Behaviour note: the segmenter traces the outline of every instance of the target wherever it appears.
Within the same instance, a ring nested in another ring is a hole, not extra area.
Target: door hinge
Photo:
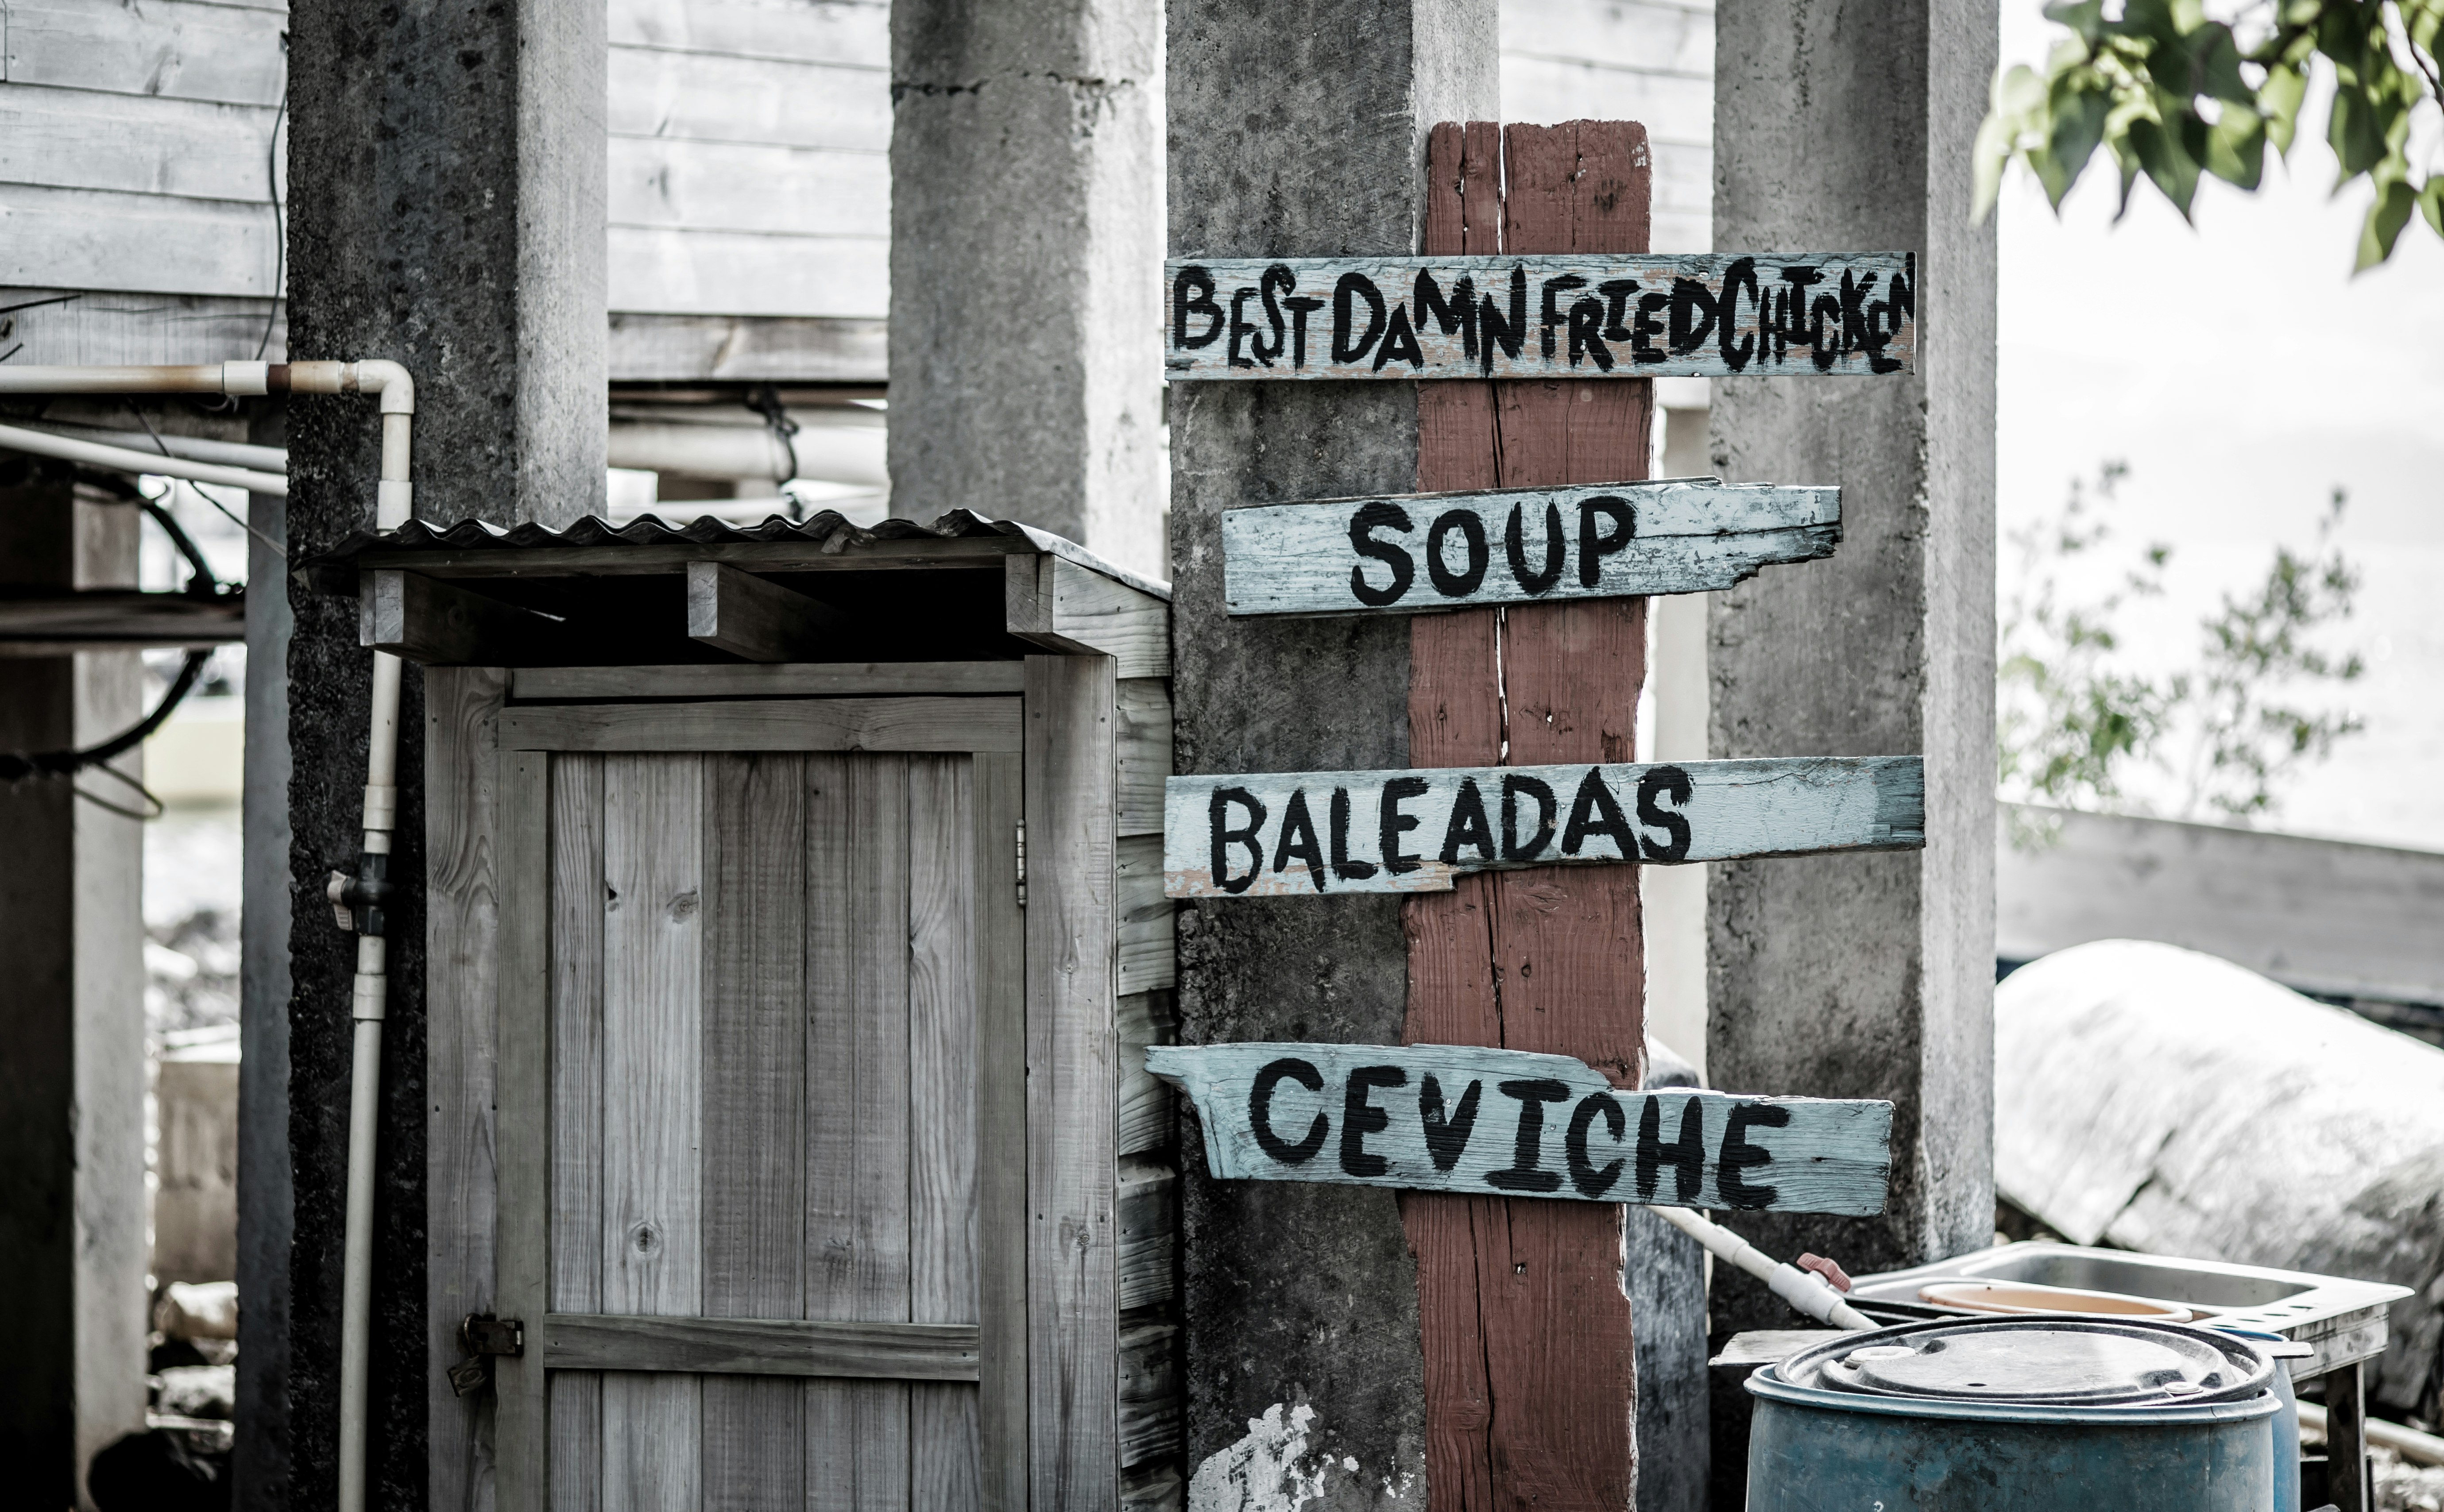
[[[1021,821],[1015,826],[1016,889],[1016,902],[1019,907],[1026,908],[1028,900],[1027,837],[1025,822]]]

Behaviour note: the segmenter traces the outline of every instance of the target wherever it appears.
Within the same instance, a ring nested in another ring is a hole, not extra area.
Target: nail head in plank
[[[1236,508],[1222,516],[1227,607],[1233,616],[1406,614],[1482,605],[1717,591],[1730,588],[1768,565],[1829,556],[1841,539],[1839,489],[1676,480],[1378,497]]]
[[[520,668],[511,673],[511,696],[522,701],[609,699],[1017,693],[1023,690],[1023,663],[1013,659],[1005,661],[813,663],[733,665]]]
[[[1122,677],[1116,686],[1116,715],[1118,722],[1119,808],[1118,834],[1122,837],[1161,832],[1162,788],[1174,767],[1174,718],[1169,685],[1166,679],[1150,677]]]
[[[691,638],[754,662],[770,663],[812,659],[849,621],[849,617],[833,606],[721,562],[692,562],[686,569],[688,634]]]
[[[1319,895],[1327,892],[1442,892],[1467,873],[1562,864],[1673,863],[1860,850],[1915,849],[1924,845],[1923,762],[1916,755],[1311,773],[1271,773],[1172,778],[1166,787],[1165,892],[1172,897]],[[1230,869],[1216,878],[1216,857]]]
[[[546,1318],[542,1356],[547,1370],[753,1374],[898,1380],[973,1381],[977,1374],[978,1331],[972,1324],[841,1320],[765,1319],[552,1314]]]
[[[1467,1194],[1854,1215],[1879,1214],[1885,1203],[1892,1104],[1880,1101],[1738,1097],[1704,1092],[1626,1092],[1576,1058],[1476,1046],[1433,1045],[1382,1046],[1275,1042],[1159,1047],[1147,1053],[1150,1071],[1180,1084],[1196,1107],[1209,1169],[1216,1178],[1348,1184]]]
[[[360,576],[360,644],[424,665],[512,664],[565,643],[566,625],[543,615],[413,572],[383,570]]]
[[[1264,259],[1176,259],[1166,262],[1165,371],[1176,379],[1637,378],[1662,376],[1886,376],[1915,370],[1918,276],[1912,253],[1654,254],[1581,250],[1568,253]],[[1312,316],[1281,321],[1269,309],[1298,297],[1323,301]]]
[[[998,697],[921,697],[895,698],[513,706],[502,714],[502,741],[506,748],[647,752],[746,750],[842,751],[1014,751],[1020,748],[1020,699]]]

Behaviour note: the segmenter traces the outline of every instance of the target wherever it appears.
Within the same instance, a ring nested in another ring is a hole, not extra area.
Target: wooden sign
[[[1599,765],[1172,777],[1165,792],[1165,893],[1172,897],[1316,895],[1330,892],[1447,892],[1463,873],[1554,864],[1673,863],[1827,852],[1919,848],[1924,843],[1923,763],[1918,756],[1713,761],[1673,765]]]
[[[1428,1044],[1398,1046],[1273,1042],[1150,1048],[1148,1071],[1180,1084],[1197,1108],[1210,1170],[1216,1178],[1336,1183],[1485,1195],[1529,1196],[1701,1208],[1873,1215],[1885,1206],[1892,1103],[1880,1101],[1740,1097],[1692,1091],[1622,1092],[1576,1058],[1491,1048]]]
[[[1830,556],[1841,537],[1839,489],[1722,484],[1714,478],[1344,499],[1230,509],[1222,516],[1226,607],[1232,616],[1395,613],[1549,599],[1694,593],[1728,589],[1768,565]]]
[[[1172,378],[1234,379],[1835,375],[1888,375],[1914,370],[1917,278],[1914,253],[1802,254],[1773,256],[1605,254],[1500,256],[1176,260],[1167,263],[1166,370]]]

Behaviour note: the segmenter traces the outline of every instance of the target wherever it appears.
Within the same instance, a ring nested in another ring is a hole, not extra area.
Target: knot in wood
[[[633,1225],[628,1236],[631,1246],[639,1256],[649,1258],[659,1253],[663,1245],[663,1234],[656,1225],[646,1221]]]

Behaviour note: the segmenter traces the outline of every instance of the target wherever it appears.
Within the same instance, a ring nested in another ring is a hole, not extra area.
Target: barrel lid
[[[2167,1405],[2231,1400],[2253,1395],[2271,1379],[2272,1360],[2244,1341],[2179,1325],[2053,1317],[1941,1320],[1844,1337],[1815,1347],[1784,1362],[1777,1372],[1787,1382],[1838,1392],[1888,1397],[2064,1407]]]

